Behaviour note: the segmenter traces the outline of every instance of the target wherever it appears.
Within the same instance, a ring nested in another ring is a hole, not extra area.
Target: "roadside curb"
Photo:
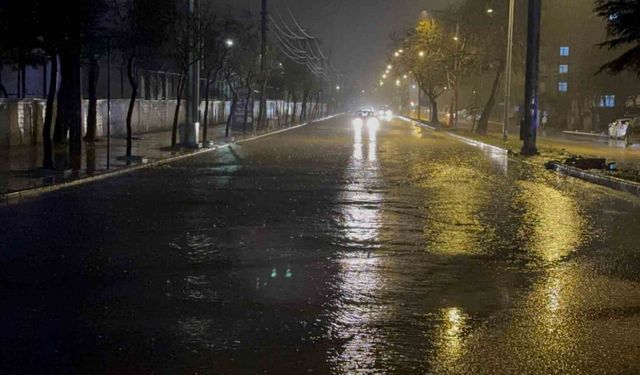
[[[631,194],[640,197],[640,183],[630,181],[610,176],[601,176],[581,169],[555,162],[548,162],[547,168],[558,173],[583,180],[595,184]]]
[[[169,157],[144,164],[128,167],[106,172],[93,176],[83,177],[69,181],[51,185],[22,190],[4,194],[0,194],[0,206],[4,206],[18,203],[22,200],[28,198],[33,198],[48,193],[95,182],[106,179],[136,172],[145,169],[151,168],[185,159],[212,152],[237,144],[242,144],[272,136],[304,127],[314,123],[329,120],[342,114],[336,114],[327,117],[286,128],[246,138],[236,141],[217,145],[211,148],[203,149],[179,155]]]
[[[479,147],[492,149],[495,152],[508,154],[509,150],[498,146],[493,145],[480,141],[470,138],[459,135],[451,132],[446,129],[427,124],[421,121],[406,117],[402,116],[398,116],[404,120],[412,123],[415,125],[435,131],[439,131],[444,134],[451,137],[468,144]]]
[[[619,191],[629,193],[640,198],[640,183],[638,183],[610,176],[602,176],[583,170],[556,162],[548,162],[547,169],[563,175],[583,180],[587,182],[606,187]],[[447,131],[404,116],[398,116],[403,119],[415,125],[433,130],[438,130],[445,134],[462,142],[482,148],[489,148],[503,153],[507,156],[510,150],[492,145],[456,134]],[[526,161],[509,158],[511,160],[518,162],[523,162],[529,165],[538,165]]]
[[[415,125],[429,129],[435,131],[441,130],[441,128],[431,125],[428,124],[419,120],[414,119],[409,117],[401,116],[397,116],[400,118]]]
[[[597,133],[593,133],[577,131],[570,131],[564,130],[566,131],[562,131],[563,134],[580,136],[598,138],[608,138],[608,136],[601,134]]]

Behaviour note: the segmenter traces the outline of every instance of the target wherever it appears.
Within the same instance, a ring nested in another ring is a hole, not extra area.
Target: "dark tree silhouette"
[[[114,8],[114,35],[113,39],[115,47],[121,52],[126,63],[128,81],[131,88],[131,95],[126,120],[127,139],[126,148],[126,157],[132,157],[132,124],[133,114],[138,95],[138,65],[141,60],[152,60],[160,51],[162,46],[169,38],[170,26],[174,23],[176,12],[176,3],[172,0],[116,0]]]
[[[640,27],[638,23],[640,19],[640,0],[597,0],[596,5],[595,12],[607,22],[608,40],[600,44],[601,48],[616,49],[624,47],[630,47],[629,49],[616,58],[606,63],[600,68],[600,72],[608,72],[612,74],[617,74],[627,70],[632,71],[640,75]]]

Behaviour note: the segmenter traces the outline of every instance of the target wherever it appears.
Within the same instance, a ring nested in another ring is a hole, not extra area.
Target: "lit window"
[[[559,65],[559,73],[562,74],[567,74],[569,70],[569,66],[566,64],[563,64]]]
[[[603,108],[614,108],[615,106],[615,95],[605,95],[600,97],[600,101],[599,106]]]
[[[564,81],[560,81],[559,83],[558,81],[558,91],[561,92],[567,92],[568,90],[568,83]]]
[[[569,56],[570,54],[570,48],[567,46],[561,46],[560,49],[560,56]]]

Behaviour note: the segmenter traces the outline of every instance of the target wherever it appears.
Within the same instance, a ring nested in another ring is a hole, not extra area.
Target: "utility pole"
[[[266,66],[267,40],[267,19],[268,15],[267,0],[262,0],[261,23],[261,43],[260,66],[260,70],[261,76],[264,81],[260,94],[259,109],[259,114],[257,123],[257,127],[260,129],[269,121],[267,120],[266,95],[267,87],[266,82],[266,71],[265,66]],[[255,128],[255,118],[254,120],[254,130]]]
[[[195,25],[190,25],[194,31],[189,37],[193,39],[190,44],[192,45],[189,52],[189,62],[190,62],[187,80],[187,119],[181,140],[183,145],[189,147],[198,147],[198,134],[200,119],[200,78],[201,68],[200,57],[196,54],[200,51],[199,32],[200,21],[199,12],[199,0],[188,0],[188,12]]]
[[[267,19],[268,15],[267,6],[267,0],[262,0],[261,24],[261,71],[264,75],[265,69],[265,59],[267,47]]]
[[[510,107],[512,76],[513,45],[514,31],[515,7],[515,0],[510,0],[509,11],[508,39],[507,48],[505,82],[505,100],[503,120],[503,141],[507,142],[508,136],[508,132]]]
[[[454,88],[454,108],[453,127],[457,129],[458,123],[458,111],[459,91],[461,76],[461,53],[460,26],[458,21],[456,24],[456,37],[455,35],[456,49],[454,67],[455,80],[453,90]]]
[[[540,47],[541,0],[529,0],[528,19],[527,53],[525,83],[524,119],[521,125],[521,140],[524,142],[520,153],[527,156],[535,155],[537,151],[536,141],[537,133],[538,101],[538,86]]]
[[[420,82],[418,81],[416,86],[418,91],[417,96],[418,107],[417,108],[417,113],[418,121],[422,120],[421,119],[421,89]]]

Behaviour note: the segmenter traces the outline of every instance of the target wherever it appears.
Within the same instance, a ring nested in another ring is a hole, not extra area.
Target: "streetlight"
[[[388,65],[387,68],[387,70],[390,70],[394,67],[392,65]]]
[[[425,56],[425,52],[424,51],[420,51],[418,55],[419,55],[419,57],[423,58]]]
[[[399,57],[400,55],[400,53],[396,51],[394,54],[395,57]]]
[[[234,42],[232,39],[226,39],[225,41],[225,45],[229,48],[233,47],[235,43]]]
[[[341,88],[338,84],[336,87],[336,91],[340,91],[341,89]]]

